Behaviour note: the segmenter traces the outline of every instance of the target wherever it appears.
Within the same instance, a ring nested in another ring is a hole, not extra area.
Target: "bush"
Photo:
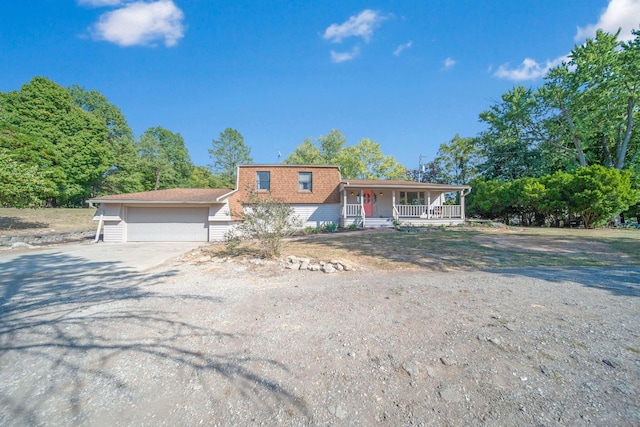
[[[336,223],[331,222],[329,223],[325,223],[323,227],[324,231],[331,233],[337,232],[339,225]]]
[[[243,240],[253,240],[257,242],[260,248],[261,256],[268,258],[274,258],[280,256],[285,243],[284,238],[293,235],[302,224],[299,218],[295,216],[293,208],[288,204],[273,198],[269,195],[264,195],[251,192],[249,196],[249,202],[244,205],[243,222],[225,235],[225,241],[236,247]]]

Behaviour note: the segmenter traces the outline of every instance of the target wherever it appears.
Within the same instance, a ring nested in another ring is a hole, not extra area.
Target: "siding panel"
[[[322,204],[318,205],[291,205],[295,213],[303,222],[303,227],[321,227],[327,223],[339,223],[340,219],[340,204]]]

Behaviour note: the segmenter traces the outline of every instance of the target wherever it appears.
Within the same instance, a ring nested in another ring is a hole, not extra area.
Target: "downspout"
[[[100,230],[103,224],[103,219],[104,213],[101,209],[97,209],[100,211],[100,217],[96,233],[94,241],[94,243],[97,243],[99,241],[100,235]]]

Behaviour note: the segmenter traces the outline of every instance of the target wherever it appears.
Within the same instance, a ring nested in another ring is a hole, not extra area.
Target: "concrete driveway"
[[[87,269],[87,274],[91,274],[91,269],[97,265],[108,265],[112,268],[141,272],[157,266],[192,249],[202,246],[203,242],[170,242],[88,243],[70,243],[30,249],[16,249],[0,251],[0,272],[14,270],[16,262],[20,264],[22,274],[36,273],[41,270],[58,267],[62,264],[72,263],[79,266],[86,265]],[[58,265],[51,265],[41,262],[45,259],[58,260]]]

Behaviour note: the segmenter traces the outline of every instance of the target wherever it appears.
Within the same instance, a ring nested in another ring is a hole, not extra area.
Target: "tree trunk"
[[[155,186],[154,190],[158,190],[159,188],[160,183],[160,179],[161,173],[158,171],[156,171],[155,174],[156,179],[155,182]]]
[[[627,112],[627,126],[624,138],[622,142],[618,144],[615,168],[622,170],[624,166],[625,157],[629,142],[630,141],[634,124],[633,114],[635,105],[633,97],[629,97],[628,101]]]

